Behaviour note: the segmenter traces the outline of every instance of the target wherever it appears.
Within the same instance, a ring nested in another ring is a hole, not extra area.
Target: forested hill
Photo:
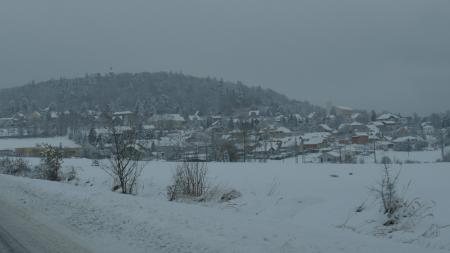
[[[103,75],[99,74],[87,75],[81,78],[68,79],[64,78],[37,83],[31,83],[24,86],[0,90],[0,115],[6,117],[18,112],[28,113],[50,107],[50,109],[61,112],[67,110],[80,112],[91,109],[102,110],[108,106],[113,110],[137,110],[155,113],[172,113],[191,114],[198,110],[203,114],[220,113],[228,115],[237,110],[245,108],[252,108],[256,109],[263,108],[270,113],[300,113],[304,114],[322,109],[307,102],[302,102],[289,99],[285,96],[268,89],[263,89],[259,87],[248,87],[239,82],[226,82],[213,78],[201,78],[175,73],[160,72],[156,73],[127,73],[117,74],[111,73]]]

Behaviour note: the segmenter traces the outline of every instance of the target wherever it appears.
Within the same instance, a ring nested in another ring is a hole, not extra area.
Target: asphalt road
[[[10,253],[26,253],[30,252],[18,241],[2,226],[0,224],[0,252]]]
[[[89,252],[80,245],[49,226],[49,225],[32,218],[27,212],[17,207],[15,207],[5,202],[0,199],[0,253],[85,253]]]

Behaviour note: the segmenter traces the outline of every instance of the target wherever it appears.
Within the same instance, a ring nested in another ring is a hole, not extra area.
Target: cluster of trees
[[[63,159],[63,153],[61,149],[57,147],[46,144],[43,144],[41,152],[41,163],[38,165],[33,167],[28,161],[22,158],[8,158],[8,157],[0,159],[0,173],[5,174],[17,176],[29,177],[43,179],[52,181],[73,180],[76,175],[73,169],[68,173],[63,173],[62,169]]]
[[[237,108],[258,107],[267,107],[269,112],[300,112],[307,113],[320,109],[306,102],[301,102],[289,99],[285,96],[270,90],[259,87],[248,87],[240,82],[227,82],[214,78],[200,78],[178,73],[158,72],[160,73],[150,73],[94,74],[79,78],[69,79],[61,78],[38,83],[33,82],[25,86],[0,90],[0,116],[9,116],[17,112],[28,113],[48,107],[52,110],[60,112],[68,110],[80,113],[89,109],[95,109],[102,110],[109,105],[113,111],[126,110],[134,110],[143,113],[179,113],[183,115],[191,114],[196,111],[200,111],[204,115],[218,113],[229,114]]]

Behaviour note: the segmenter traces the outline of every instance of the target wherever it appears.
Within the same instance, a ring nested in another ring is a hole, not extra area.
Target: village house
[[[366,133],[356,133],[356,134],[352,136],[352,144],[354,144],[367,145],[369,142],[369,135]]]
[[[134,121],[135,115],[133,112],[129,111],[123,111],[119,112],[114,112],[112,116],[113,121],[115,125],[122,125],[131,126],[133,121]]]
[[[328,151],[330,152],[325,152],[320,155],[319,157],[319,161],[322,163],[336,163],[341,162],[341,155],[339,152],[335,151]]]
[[[432,125],[431,122],[423,122],[421,125],[423,134],[426,135],[433,135],[435,131],[435,129]]]
[[[305,134],[301,137],[302,139],[302,143],[301,143],[303,146],[305,151],[317,151],[324,148],[328,147],[328,142],[327,137],[328,139],[331,135],[332,134],[325,132],[318,132],[314,133],[309,133]]]
[[[421,150],[426,147],[428,146],[428,144],[424,139],[420,137],[410,136],[404,136],[406,137],[401,137],[394,140],[393,141],[393,149],[397,151],[416,151]]]
[[[353,109],[352,109],[348,107],[340,106],[336,106],[335,109],[336,115],[343,118],[350,120],[353,114]]]
[[[251,118],[256,118],[260,116],[260,111],[258,110],[252,110],[248,112],[248,117]]]
[[[383,114],[377,117],[377,121],[392,121],[396,122],[399,121],[400,118],[401,117],[391,113],[386,113],[384,114]]]
[[[180,114],[156,114],[154,115],[148,119],[148,124],[152,124],[153,125],[158,129],[168,129],[166,130],[175,129],[180,129],[184,128],[186,121]]]

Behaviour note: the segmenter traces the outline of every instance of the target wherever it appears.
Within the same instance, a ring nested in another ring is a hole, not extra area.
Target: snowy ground
[[[53,226],[55,230],[69,236],[94,252],[446,252],[450,251],[450,217],[450,203],[447,195],[450,190],[450,164],[436,163],[393,165],[394,170],[401,170],[401,186],[412,181],[409,191],[404,195],[409,198],[417,198],[433,207],[430,211],[434,216],[415,221],[415,225],[400,231],[389,232],[381,224],[386,220],[379,211],[379,204],[372,198],[369,188],[376,185],[382,174],[382,166],[374,164],[341,165],[337,164],[297,164],[292,160],[263,163],[209,163],[210,181],[224,189],[237,189],[243,196],[227,204],[214,201],[203,203],[170,202],[166,200],[166,186],[170,184],[171,176],[176,164],[165,162],[151,162],[147,164],[142,175],[138,196],[129,196],[111,192],[112,180],[98,167],[92,167],[89,159],[66,159],[64,165],[76,167],[80,180],[76,183],[59,183],[0,175],[0,199],[23,210],[35,218]],[[363,213],[355,213],[355,209],[365,202]],[[37,163],[39,159],[31,159],[32,163]]]

